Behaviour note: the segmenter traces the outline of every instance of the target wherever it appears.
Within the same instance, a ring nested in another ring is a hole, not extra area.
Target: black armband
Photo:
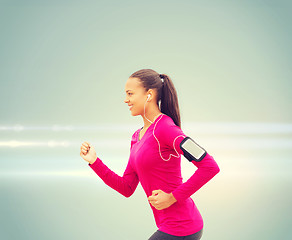
[[[180,146],[180,147],[184,154],[184,158],[185,156],[190,162],[193,161],[199,162],[205,157],[207,153],[205,149],[198,145],[194,140],[189,137],[186,137],[181,141]]]

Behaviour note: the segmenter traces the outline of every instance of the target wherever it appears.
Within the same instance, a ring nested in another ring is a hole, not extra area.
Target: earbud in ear
[[[149,93],[147,96],[147,101],[149,99],[151,95]]]

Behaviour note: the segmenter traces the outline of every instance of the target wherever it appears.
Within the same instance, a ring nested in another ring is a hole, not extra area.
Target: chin
[[[142,114],[132,111],[131,110],[131,115],[133,116],[137,116]]]

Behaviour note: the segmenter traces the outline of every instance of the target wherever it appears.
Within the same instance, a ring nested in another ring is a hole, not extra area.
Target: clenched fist
[[[152,206],[156,208],[157,210],[161,210],[169,207],[177,201],[172,194],[172,193],[169,194],[161,190],[154,190],[153,192],[152,190],[152,195],[148,197],[148,200]]]
[[[80,155],[83,159],[91,164],[93,164],[97,158],[96,152],[94,148],[91,144],[87,142],[83,142],[80,149]]]

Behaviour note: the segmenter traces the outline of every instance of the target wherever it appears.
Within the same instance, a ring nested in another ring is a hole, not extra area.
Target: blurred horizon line
[[[258,122],[187,122],[181,127],[185,129],[189,129],[198,133],[210,133],[210,132],[214,134],[218,133],[231,134],[244,134],[279,133],[292,133],[292,123],[280,123]],[[136,124],[119,124],[105,123],[107,124],[91,125],[87,126],[61,125],[53,124],[55,125],[41,126],[27,126],[19,124],[13,125],[0,125],[0,131],[12,131],[16,132],[29,131],[53,131],[57,132],[62,131],[83,131],[114,132],[118,131],[123,132],[128,131],[135,127],[139,128],[140,125]]]

